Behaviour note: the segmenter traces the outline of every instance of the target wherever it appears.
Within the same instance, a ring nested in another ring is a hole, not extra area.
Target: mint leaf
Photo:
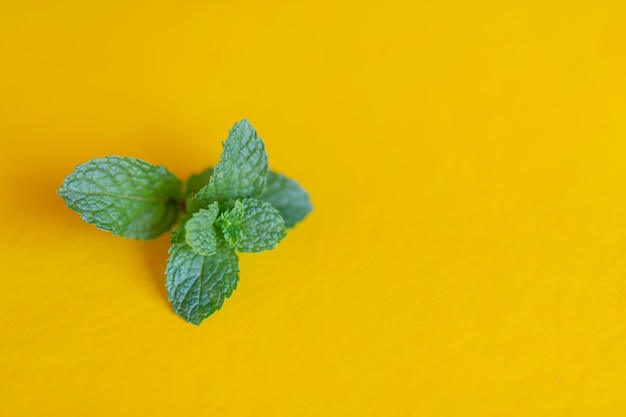
[[[312,205],[310,201],[308,193],[295,181],[281,174],[269,171],[265,188],[258,198],[259,198],[269,203],[278,210],[283,218],[286,227],[291,228],[298,222],[304,219],[312,209]]]
[[[188,322],[198,325],[222,306],[226,298],[230,297],[237,285],[239,268],[237,254],[222,240],[218,245],[216,253],[210,256],[206,256],[196,253],[187,245],[176,243],[171,247],[166,273],[167,277],[166,282],[168,297],[175,312]]]
[[[242,237],[242,232],[241,225],[244,215],[244,207],[240,200],[237,200],[232,203],[233,207],[229,210],[222,213],[216,223],[221,229],[224,237],[231,246],[231,247],[235,247],[236,245]]]
[[[216,201],[206,209],[201,209],[197,212],[193,214],[191,218],[185,223],[186,239],[186,243],[197,252],[202,255],[212,255],[217,251],[218,235],[214,223],[219,213],[218,203]]]
[[[242,252],[258,252],[273,249],[286,235],[286,230],[283,219],[278,211],[268,203],[254,198],[247,198],[239,200],[243,207],[243,214],[237,224],[240,230],[238,238],[234,244],[235,249]],[[234,207],[236,207],[236,201]]]
[[[182,183],[163,166],[154,166],[144,161],[133,158],[112,156],[94,159],[77,167],[65,180],[57,192],[70,208],[78,212],[84,221],[119,236],[137,239],[152,239],[167,231],[177,221],[179,214],[178,202],[183,200]]]
[[[214,167],[214,171],[208,184],[199,191],[190,202],[188,209],[194,211],[209,204],[214,201],[222,201],[239,197],[247,197],[257,195],[262,192],[265,185],[268,168],[267,157],[262,139],[258,137],[257,133],[250,123],[245,119],[236,123],[230,131],[227,139],[223,144],[223,151],[220,162]]]
[[[199,173],[191,175],[186,182],[185,193],[187,196],[194,195],[209,183],[209,182],[214,170],[212,166]]]

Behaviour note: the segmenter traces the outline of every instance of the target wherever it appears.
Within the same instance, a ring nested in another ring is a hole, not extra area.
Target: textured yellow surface
[[[0,3],[0,156],[2,287],[0,291],[0,416],[184,416],[621,416],[626,414],[626,3],[620,1],[421,2],[417,1],[319,1],[303,2],[28,2]],[[172,313],[163,287],[168,236],[149,243],[116,238],[85,224],[54,193],[72,167],[91,158],[113,154],[133,156],[164,165],[183,178],[216,162],[229,127],[244,116],[250,119],[265,140],[272,167],[297,179],[310,191],[316,211],[271,253],[241,255],[241,284],[226,305],[200,327],[188,325]]]

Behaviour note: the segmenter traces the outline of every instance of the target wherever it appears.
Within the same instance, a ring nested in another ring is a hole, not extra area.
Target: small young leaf
[[[262,139],[258,137],[257,132],[246,119],[236,123],[230,131],[227,139],[223,144],[224,149],[220,161],[216,166],[208,184],[199,191],[190,202],[188,210],[193,211],[206,206],[214,201],[222,201],[239,197],[248,197],[260,194],[265,186],[268,168],[267,156]]]
[[[170,243],[173,244],[179,243],[182,244],[186,244],[186,235],[185,226],[187,222],[192,218],[192,214],[187,214],[182,217],[176,226],[172,231],[170,237]]]
[[[235,200],[231,209],[223,212],[222,213],[216,223],[221,229],[224,237],[231,246],[231,247],[235,247],[236,245],[242,237],[242,232],[241,225],[244,214],[244,207],[240,200]]]
[[[258,198],[269,203],[278,210],[283,218],[287,228],[291,228],[298,222],[304,219],[312,209],[312,205],[310,201],[308,193],[295,181],[281,174],[269,171],[265,188]]]
[[[138,239],[152,239],[167,231],[177,221],[179,214],[178,202],[183,200],[182,182],[162,166],[154,166],[146,162],[133,158],[111,156],[92,160],[75,168],[74,172],[69,175],[57,192],[70,208],[78,212],[84,221],[119,236]]]
[[[206,256],[214,254],[217,250],[218,238],[218,234],[214,224],[219,212],[218,202],[215,202],[206,209],[201,209],[197,212],[193,214],[191,218],[185,223],[186,239],[186,243],[193,249],[200,254]]]
[[[240,229],[239,237],[234,245],[235,249],[242,252],[259,252],[272,249],[286,236],[286,230],[283,219],[278,211],[268,203],[254,198],[246,198],[240,200],[243,207],[243,215],[237,225]]]
[[[170,249],[170,255],[166,271],[167,278],[166,283],[169,299],[175,312],[188,322],[198,325],[213,313],[221,308],[226,298],[230,297],[237,285],[239,268],[237,255],[222,239],[217,247],[216,253],[210,256],[205,256],[197,253],[185,244],[175,243]]]

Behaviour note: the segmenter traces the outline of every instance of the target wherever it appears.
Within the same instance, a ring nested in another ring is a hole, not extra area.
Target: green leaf
[[[244,207],[240,200],[235,200],[231,209],[223,212],[222,213],[216,223],[221,229],[224,237],[231,246],[231,247],[235,247],[242,237],[242,232],[241,225],[244,214]]]
[[[254,198],[247,198],[239,200],[243,207],[243,214],[237,225],[240,229],[239,237],[234,243],[235,249],[242,252],[259,252],[272,249],[286,236],[286,230],[283,219],[278,211],[268,203]]]
[[[262,139],[258,137],[257,133],[250,123],[245,119],[236,123],[230,131],[227,139],[223,144],[224,149],[220,161],[214,168],[214,172],[208,184],[199,191],[190,202],[188,209],[193,211],[206,206],[214,201],[221,201],[241,197],[248,197],[260,194],[265,186],[268,168],[267,156]]]
[[[216,252],[210,256],[206,256],[199,254],[185,244],[176,243],[171,248],[166,272],[167,276],[166,283],[169,299],[175,312],[188,322],[198,325],[205,319],[221,308],[226,298],[230,297],[237,285],[239,268],[237,254],[221,239]]]
[[[182,182],[162,166],[154,166],[141,160],[133,158],[111,156],[92,160],[75,168],[74,172],[69,175],[57,192],[70,208],[78,212],[84,221],[119,236],[138,239],[152,239],[167,231],[177,221],[179,214],[178,202],[183,200]]]
[[[209,182],[214,170],[212,166],[199,173],[191,175],[186,182],[185,193],[187,196],[194,195],[209,183]]]
[[[185,223],[186,239],[186,243],[197,252],[202,255],[212,255],[217,251],[218,237],[217,230],[214,225],[216,219],[219,213],[218,203],[216,201],[206,209],[201,209],[197,212],[193,214],[191,218]]]
[[[259,198],[269,203],[279,211],[284,220],[285,226],[289,228],[293,227],[296,223],[304,219],[313,208],[307,192],[295,181],[281,174],[269,171],[265,188],[258,198]]]

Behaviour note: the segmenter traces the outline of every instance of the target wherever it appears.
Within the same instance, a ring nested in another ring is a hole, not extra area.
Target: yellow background
[[[626,6],[623,1],[318,1],[218,2],[186,0],[109,3],[22,1],[0,3],[0,157],[2,286],[0,290],[0,416],[100,415],[315,416],[618,416],[626,415]],[[147,243],[116,238],[82,222],[54,192],[76,164],[104,155],[135,156],[167,167],[182,178],[216,162],[230,125],[246,116],[265,140],[272,168],[299,180],[311,194],[316,210],[271,253],[240,255],[240,286],[220,311],[198,327],[186,324],[170,310],[164,286],[168,236]]]

